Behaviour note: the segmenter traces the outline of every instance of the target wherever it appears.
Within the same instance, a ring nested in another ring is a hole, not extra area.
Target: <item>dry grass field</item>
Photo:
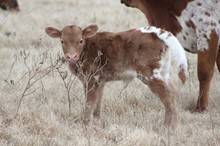
[[[176,133],[172,133],[163,126],[164,114],[164,108],[159,99],[150,92],[149,89],[136,79],[127,85],[122,82],[114,82],[110,83],[105,87],[102,108],[102,116],[101,120],[94,119],[89,127],[85,127],[82,122],[82,115],[85,103],[85,99],[81,83],[75,77],[71,75],[66,64],[60,59],[60,54],[62,55],[61,47],[59,42],[48,37],[44,31],[44,27],[51,26],[61,28],[69,24],[76,24],[85,28],[88,24],[94,23],[98,23],[100,31],[122,31],[131,28],[141,27],[147,25],[144,15],[137,10],[127,8],[120,4],[119,0],[27,0],[19,0],[21,11],[17,13],[7,12],[0,9],[0,83],[0,146],[113,146],[163,146],[167,145],[176,146],[215,146],[220,145],[220,75],[216,69],[210,92],[210,101],[208,111],[201,114],[193,112],[197,100],[198,90],[198,82],[196,74],[196,55],[186,53],[189,60],[189,77],[185,85],[182,85],[180,81],[177,77],[175,69],[172,74],[173,82],[180,95],[178,106],[180,121],[178,129]]]

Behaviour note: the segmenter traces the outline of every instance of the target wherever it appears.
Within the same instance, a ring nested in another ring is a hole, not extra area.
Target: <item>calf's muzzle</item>
[[[76,53],[74,54],[67,54],[66,56],[66,60],[69,62],[74,62],[78,61],[79,58],[77,54]]]

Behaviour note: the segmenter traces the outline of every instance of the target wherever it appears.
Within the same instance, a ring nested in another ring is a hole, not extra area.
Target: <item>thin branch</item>
[[[31,69],[28,65],[26,60],[29,55],[30,54],[26,55],[24,52],[25,56],[24,59],[24,63],[27,69],[27,71],[22,77],[19,81],[23,79],[27,74],[28,76],[28,80],[22,93],[19,99],[18,103],[17,112],[19,111],[21,104],[22,101],[24,97],[28,96],[36,92],[39,88],[35,89],[31,91],[29,91],[35,84],[50,73],[55,69],[58,67],[62,66],[63,62],[60,61],[62,60],[57,60],[49,66],[43,69],[42,70],[43,64],[43,63],[46,59],[47,58],[44,53],[42,60],[41,58],[40,63],[34,63],[33,67]]]
[[[59,68],[57,68],[57,70],[59,74],[59,75],[61,78],[63,82],[65,88],[67,92],[68,104],[69,110],[69,114],[71,114],[71,103],[70,94],[70,90],[72,86],[74,81],[76,81],[74,80],[76,79],[72,80],[72,73],[68,82],[65,81],[66,76],[63,76]]]
[[[29,93],[24,94],[24,98],[26,96],[28,96],[34,93],[41,88],[39,87],[35,89],[34,90],[29,92]]]

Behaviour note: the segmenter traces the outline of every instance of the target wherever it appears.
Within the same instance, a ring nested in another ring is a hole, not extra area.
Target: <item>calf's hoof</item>
[[[195,110],[195,112],[198,112],[201,113],[203,112],[208,108],[204,107],[197,106]]]
[[[201,104],[202,103],[197,103],[197,105],[195,111],[201,113],[205,111],[206,109],[207,111],[207,105]]]
[[[165,127],[170,129],[172,132],[176,132],[178,128],[179,120],[178,113],[175,113],[171,115],[166,115],[164,123]]]

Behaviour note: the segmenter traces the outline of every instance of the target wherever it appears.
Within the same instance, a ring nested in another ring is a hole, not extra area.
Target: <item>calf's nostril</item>
[[[69,54],[67,54],[66,57],[68,60],[71,58]]]
[[[66,58],[68,58],[66,59],[70,61],[74,61],[78,60],[77,54],[72,54],[74,55],[70,54],[67,54]]]

